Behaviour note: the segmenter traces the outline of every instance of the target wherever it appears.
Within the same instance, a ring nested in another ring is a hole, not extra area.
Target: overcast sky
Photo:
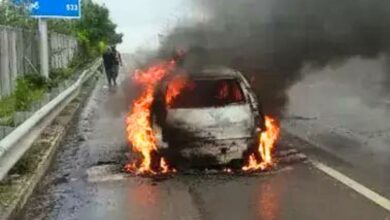
[[[118,47],[122,52],[131,52],[140,46],[149,47],[156,47],[158,44],[158,34],[163,32],[168,28],[172,28],[178,20],[191,12],[190,6],[187,0],[93,0],[100,4],[105,4],[110,11],[112,20],[118,25],[118,31],[124,34],[123,44]]]

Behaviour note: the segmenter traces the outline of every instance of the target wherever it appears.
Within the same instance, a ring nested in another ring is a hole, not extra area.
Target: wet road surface
[[[328,66],[321,69],[305,69],[306,77],[290,89],[290,103],[287,109],[287,117],[283,124],[288,131],[309,141],[342,162],[337,164],[328,160],[329,165],[337,166],[337,169],[348,175],[357,181],[390,199],[390,81],[389,77],[390,63],[388,57],[380,57],[373,59],[367,59],[357,57],[346,60],[338,65]]]
[[[309,163],[298,163],[287,166],[275,172],[257,176],[217,175],[187,175],[179,174],[171,178],[161,181],[138,177],[112,178],[93,180],[87,174],[88,170],[110,164],[123,164],[129,151],[125,140],[124,121],[131,100],[135,93],[126,75],[122,75],[122,83],[117,89],[111,90],[105,88],[105,82],[101,81],[77,119],[71,132],[64,142],[53,166],[28,204],[21,218],[26,220],[51,219],[67,220],[76,219],[179,219],[260,219],[264,220],[283,219],[390,219],[390,213],[314,167]],[[340,165],[332,155],[328,157],[320,154],[319,158],[331,163]],[[282,142],[296,144],[286,138]]]

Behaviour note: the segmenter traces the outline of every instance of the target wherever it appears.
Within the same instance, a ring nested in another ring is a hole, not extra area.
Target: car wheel
[[[256,132],[256,134],[254,135],[252,143],[249,144],[247,154],[246,152],[245,158],[248,159],[250,155],[255,155],[256,159],[259,161],[261,160],[261,156],[259,150],[259,136],[260,134]]]

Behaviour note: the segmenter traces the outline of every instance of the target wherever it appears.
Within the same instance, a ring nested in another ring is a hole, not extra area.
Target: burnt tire
[[[238,170],[242,168],[245,162],[245,159],[243,158],[241,159],[235,159],[229,162],[228,167],[233,169]]]
[[[251,155],[254,155],[257,161],[261,161],[261,156],[259,150],[259,137],[260,133],[259,135],[258,133],[254,135],[252,143],[248,145],[248,150],[245,152],[244,157],[245,161],[247,161]]]
[[[151,166],[152,170],[157,171],[159,170],[160,166],[160,162],[162,157],[161,154],[156,151],[152,151],[154,152],[151,152]]]

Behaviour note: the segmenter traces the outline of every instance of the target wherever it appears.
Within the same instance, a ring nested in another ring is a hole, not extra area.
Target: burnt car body
[[[188,164],[196,166],[228,164],[236,160],[242,160],[248,154],[256,151],[258,142],[258,135],[264,128],[264,117],[258,101],[249,83],[241,73],[232,69],[221,67],[209,67],[186,76],[187,84],[169,105],[166,101],[166,95],[171,79],[164,79],[157,87],[155,93],[155,99],[152,109],[152,126],[156,135],[159,151],[173,163],[185,160]]]

